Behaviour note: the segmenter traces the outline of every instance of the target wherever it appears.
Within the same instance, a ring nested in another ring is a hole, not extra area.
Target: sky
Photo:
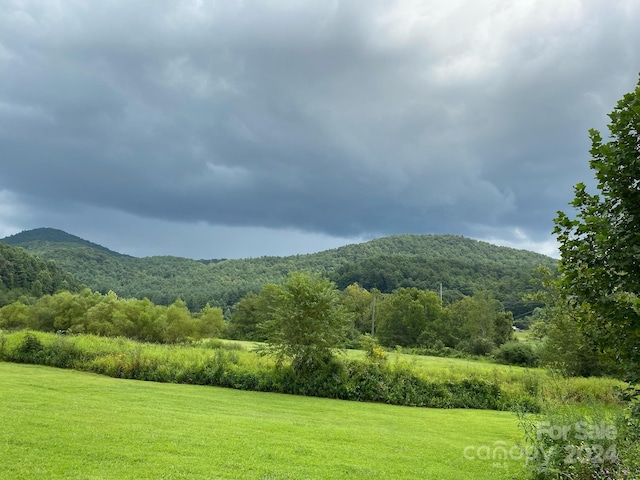
[[[36,227],[56,227],[114,250],[136,256],[173,255],[194,258],[232,258],[310,253],[383,236],[404,233],[455,234],[557,256],[557,247],[551,232],[557,210],[569,211],[575,183],[594,184],[589,165],[590,127],[606,133],[607,115],[624,93],[634,90],[640,70],[640,2],[636,0],[364,0],[360,1],[228,0],[100,0],[0,0],[0,238]]]

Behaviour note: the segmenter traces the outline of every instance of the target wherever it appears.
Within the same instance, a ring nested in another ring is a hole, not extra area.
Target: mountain
[[[0,243],[0,307],[22,297],[39,297],[46,294],[52,294],[61,290],[79,291],[81,284],[70,274],[64,271],[53,262],[40,259],[21,248]]]
[[[146,297],[158,304],[168,304],[179,298],[185,300],[191,309],[199,309],[207,303],[224,307],[232,306],[249,291],[258,291],[265,283],[281,281],[290,271],[310,271],[328,275],[341,289],[356,281],[367,289],[374,287],[385,293],[400,287],[413,287],[436,290],[442,285],[445,301],[452,301],[479,291],[491,292],[518,316],[532,307],[522,302],[522,295],[535,289],[530,282],[532,270],[541,264],[555,269],[556,261],[543,255],[528,251],[496,246],[488,243],[451,235],[397,235],[312,254],[283,257],[265,257],[244,259],[201,261],[169,256],[138,258],[123,255],[61,231],[50,229],[37,229],[15,235],[0,241],[22,247],[42,257],[55,262],[91,288],[104,293],[111,290],[124,297]]]
[[[38,229],[27,230],[0,240],[2,242],[9,245],[20,246],[28,250],[41,252],[50,249],[56,250],[62,245],[83,246],[106,254],[115,257],[127,257],[129,256],[115,252],[104,247],[58,229],[48,228],[36,228]]]

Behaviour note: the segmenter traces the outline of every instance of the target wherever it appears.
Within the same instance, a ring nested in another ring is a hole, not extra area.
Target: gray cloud
[[[118,1],[60,3],[35,1],[5,2],[0,10],[0,189],[40,220],[45,209],[74,217],[69,205],[167,224],[271,229],[290,239],[292,231],[344,239],[405,232],[498,236],[507,241],[547,241],[555,211],[566,207],[574,183],[589,179],[587,128],[602,128],[617,98],[634,87],[640,67],[640,8],[635,1],[446,2],[278,2]]]

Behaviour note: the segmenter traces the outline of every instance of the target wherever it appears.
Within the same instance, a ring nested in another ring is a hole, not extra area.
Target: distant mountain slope
[[[45,294],[52,294],[60,290],[78,291],[82,285],[70,274],[65,272],[53,262],[40,259],[21,248],[0,243],[0,306],[7,304],[23,296],[30,297],[39,297]]]
[[[14,235],[6,237],[0,241],[9,245],[20,246],[26,249],[31,250],[43,251],[48,248],[55,249],[64,244],[88,247],[114,257],[127,257],[129,256],[115,252],[104,247],[58,229],[48,228],[38,228],[32,230],[24,231]]]
[[[233,305],[250,290],[258,291],[265,283],[281,281],[290,271],[309,271],[326,274],[342,288],[356,281],[366,288],[375,287],[384,292],[407,286],[436,290],[443,284],[445,300],[451,301],[480,290],[490,291],[517,315],[527,308],[521,300],[522,294],[533,290],[530,284],[531,270],[540,265],[555,267],[555,260],[536,253],[504,247],[452,235],[398,235],[346,246],[313,254],[215,261],[198,261],[176,257],[158,257],[138,258],[122,255],[63,232],[40,229],[8,237],[10,241],[55,262],[92,288],[104,292],[111,290],[125,297],[147,297],[158,304],[167,304],[180,297],[193,309],[201,308],[207,302],[225,307]]]

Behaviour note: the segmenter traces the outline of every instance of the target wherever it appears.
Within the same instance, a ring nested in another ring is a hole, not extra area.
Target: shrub
[[[494,350],[495,346],[493,342],[489,338],[477,337],[473,339],[468,341],[464,341],[457,345],[457,349],[474,355],[478,355],[482,356],[490,354]]]
[[[223,340],[215,338],[210,338],[193,345],[195,345],[204,348],[216,349],[233,350],[247,350],[242,344],[233,342],[227,342]]]
[[[43,354],[44,346],[35,334],[28,332],[26,332],[21,342],[15,352],[15,360],[22,363],[34,363],[36,364],[43,363]]]
[[[0,361],[5,359],[6,335],[0,329]]]
[[[386,360],[387,354],[384,348],[382,348],[377,340],[369,335],[370,334],[366,334],[361,337],[360,346],[364,350],[366,358],[370,361],[376,363],[382,363]]]
[[[628,417],[608,413],[603,409],[585,412],[574,408],[563,407],[548,411],[545,415],[536,417],[520,414],[519,421],[524,431],[527,444],[524,448],[527,455],[527,465],[531,479],[539,480],[565,479],[569,480],[620,479],[640,479],[640,451],[637,432],[633,433],[628,427]]]
[[[532,346],[521,342],[514,341],[512,342],[507,342],[499,348],[495,356],[497,361],[504,364],[521,366],[526,367],[537,367],[540,361],[539,356]]]
[[[53,342],[43,348],[44,362],[47,365],[62,368],[73,368],[75,365],[75,361],[81,357],[81,351],[70,341],[65,337],[57,335]]]

